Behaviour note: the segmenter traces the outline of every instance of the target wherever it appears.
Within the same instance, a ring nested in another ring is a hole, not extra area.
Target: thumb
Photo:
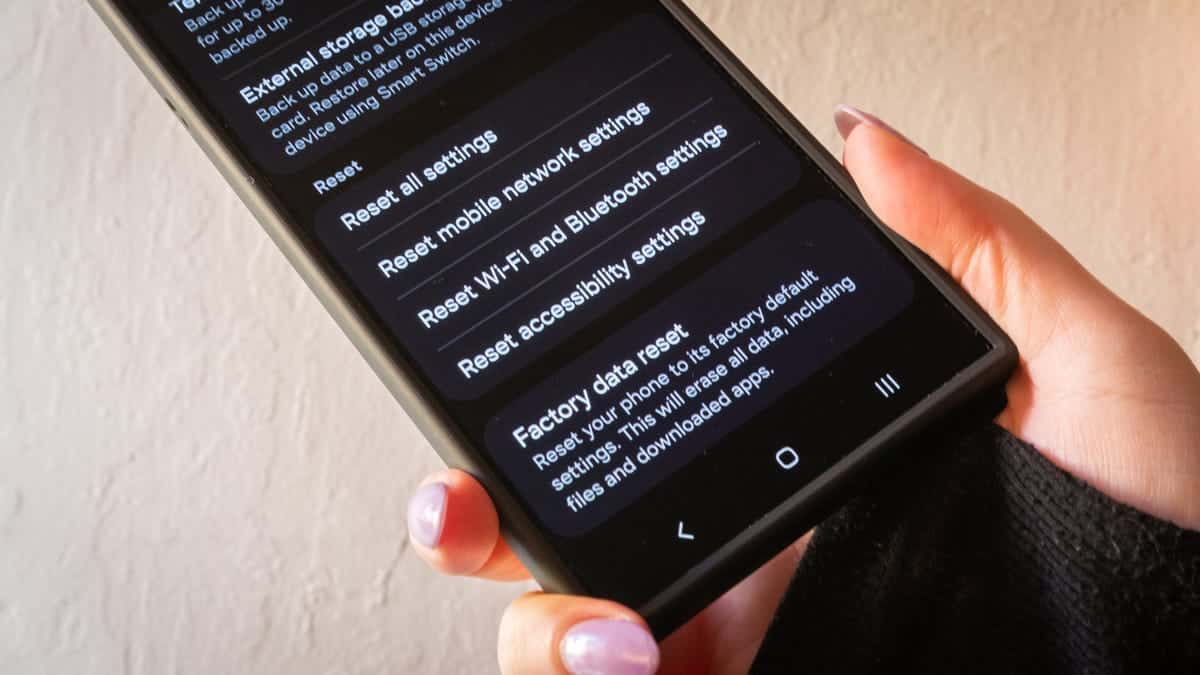
[[[1104,293],[1104,289],[1062,247],[1016,207],[936,161],[877,118],[844,105],[836,113],[837,126],[845,139],[844,163],[870,206],[882,221],[937,262],[1006,330],[1026,360],[1034,357],[1043,349],[1065,307],[1076,296]]]

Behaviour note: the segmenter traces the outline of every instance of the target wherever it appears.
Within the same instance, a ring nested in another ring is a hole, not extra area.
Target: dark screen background
[[[478,10],[478,18],[410,59],[405,52],[431,31],[423,27],[335,78],[327,77],[346,57],[323,59],[315,51],[398,3],[359,1],[340,6],[288,0],[258,19],[265,41],[217,64],[196,35],[228,25],[232,12],[192,31],[165,2],[133,2],[151,38],[241,150],[251,171],[378,332],[388,336],[396,359],[426,386],[452,426],[469,438],[547,533],[558,552],[589,591],[636,604],[699,562],[987,351],[990,346],[912,267],[844,194],[655,1],[498,2],[485,14],[481,2],[429,3],[406,11],[347,52],[379,43],[383,36],[439,6],[458,19]],[[597,400],[523,447],[512,433],[581,392]],[[659,423],[641,431],[611,423],[552,462],[544,457],[608,407],[624,425],[652,416]],[[462,365],[506,339],[512,352],[468,377]],[[658,359],[637,355],[678,326],[690,337]],[[380,263],[414,254],[422,241],[439,246],[399,274],[384,275]],[[624,413],[619,400],[664,372],[670,381]],[[392,191],[389,208],[351,229],[346,218]],[[625,363],[635,370],[601,396],[593,378]],[[248,104],[244,89],[281,72],[288,82]],[[360,78],[370,80],[320,113],[308,106]],[[435,180],[422,179],[450,150],[468,148],[457,165]],[[294,153],[301,132],[324,122],[338,129]],[[324,78],[313,98],[283,102],[288,92]],[[429,326],[420,313],[449,304],[462,306]],[[313,186],[357,165],[356,174],[324,192]],[[539,167],[547,174],[525,193],[513,186]],[[505,269],[504,283],[482,290],[479,275]],[[307,118],[283,139],[271,135],[297,113]],[[519,330],[549,316],[551,327],[525,340]],[[448,52],[453,57],[418,78],[413,69]],[[591,132],[610,137],[588,154],[578,149]],[[676,524],[685,522],[697,538],[680,544]],[[777,454],[794,448],[797,462],[784,470]],[[376,79],[370,72],[394,57],[402,61]],[[600,202],[610,210],[573,231]],[[635,254],[646,244],[656,251],[639,269]],[[269,21],[286,16],[291,23],[272,36]],[[723,331],[737,323],[734,339],[718,347]],[[684,401],[677,412],[665,408],[674,392]],[[559,490],[550,480],[580,473]],[[541,240],[548,252],[535,258],[530,247]],[[314,50],[313,68],[295,65]],[[772,293],[788,299],[768,311]],[[682,361],[689,367],[678,375],[667,367]],[[566,165],[550,173],[547,157]],[[698,234],[678,234],[699,220]],[[335,121],[357,107],[359,117]],[[452,302],[463,291],[471,302]]]

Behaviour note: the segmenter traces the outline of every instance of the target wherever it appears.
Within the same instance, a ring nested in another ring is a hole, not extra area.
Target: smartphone
[[[932,263],[876,220],[839,164],[683,5],[673,0],[92,0],[92,4],[449,466],[469,471],[485,485],[499,509],[506,538],[547,590],[610,598],[637,609],[660,636],[666,635],[873,480],[887,480],[887,460],[912,461],[897,449],[920,432],[999,413],[1017,352],[1001,330]]]

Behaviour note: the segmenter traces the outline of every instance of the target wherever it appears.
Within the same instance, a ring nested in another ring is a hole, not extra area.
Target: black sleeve
[[[827,521],[816,532],[753,667],[752,673],[1090,673],[1200,673],[1200,533],[1183,530],[1115,502],[1053,466],[1034,449],[995,427],[940,443],[904,469],[888,471],[878,486]]]

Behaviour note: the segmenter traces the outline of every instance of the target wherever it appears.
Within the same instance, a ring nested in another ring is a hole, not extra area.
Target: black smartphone
[[[469,471],[486,486],[500,511],[505,535],[541,584],[549,590],[611,598],[639,610],[659,636],[665,635],[847,500],[907,438],[951,419],[986,419],[1004,407],[1003,388],[1018,359],[1012,342],[942,272],[876,220],[836,161],[677,0],[93,0],[93,4],[448,464]]]

